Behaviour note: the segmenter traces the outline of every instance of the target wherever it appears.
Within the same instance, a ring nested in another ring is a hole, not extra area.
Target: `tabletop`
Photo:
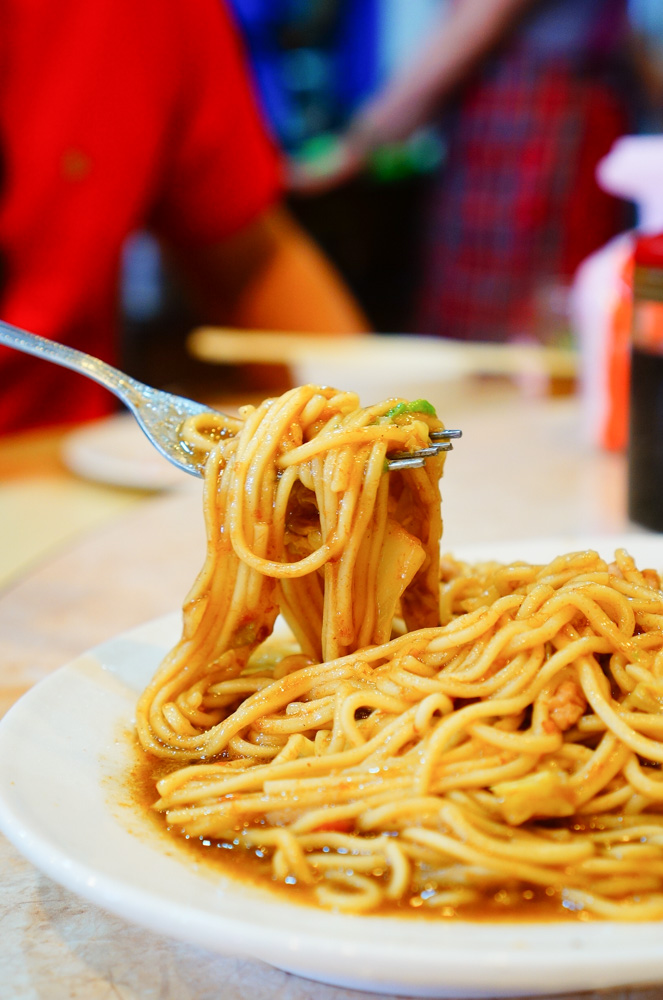
[[[203,560],[204,543],[200,481],[193,480],[160,492],[88,483],[68,472],[59,461],[62,432],[26,435],[0,443],[0,698],[0,712],[43,677],[88,648],[135,625],[179,608]],[[625,516],[625,456],[597,451],[582,438],[578,397],[533,393],[506,380],[461,380],[446,388],[437,406],[447,426],[461,426],[465,435],[448,457],[443,481],[444,549],[508,539],[522,540],[559,535],[569,539],[635,530]],[[253,961],[215,955],[138,928],[84,901],[39,873],[7,842],[0,837],[0,920],[0,999],[119,998],[260,1000],[267,997],[283,1000],[358,1000],[364,993],[312,983]],[[655,1000],[659,987],[582,994],[587,998]]]

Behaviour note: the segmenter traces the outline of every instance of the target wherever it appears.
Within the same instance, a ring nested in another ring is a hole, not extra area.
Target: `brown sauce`
[[[181,765],[174,762],[157,758],[143,751],[133,734],[134,762],[128,777],[128,790],[133,805],[144,815],[148,815],[157,830],[168,837],[168,843],[184,857],[197,865],[209,866],[210,871],[268,891],[283,901],[319,907],[313,889],[299,883],[285,884],[272,878],[270,859],[235,844],[202,838],[189,838],[168,827],[165,818],[151,807],[158,797],[155,787],[158,781]],[[449,907],[429,907],[420,895],[401,901],[382,904],[377,912],[381,916],[435,920],[459,919],[480,922],[521,922],[584,921],[592,919],[587,912],[568,910],[562,904],[562,887],[551,891],[533,887],[487,893],[481,902],[456,909]]]

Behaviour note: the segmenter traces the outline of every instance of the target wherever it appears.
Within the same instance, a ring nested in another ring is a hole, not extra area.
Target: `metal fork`
[[[0,320],[0,343],[74,370],[99,383],[113,393],[127,406],[150,441],[163,456],[183,471],[199,477],[203,475],[206,455],[193,449],[182,439],[181,428],[187,418],[204,413],[220,413],[208,406],[146,385],[105,362],[78,350],[31,333]],[[395,453],[386,460],[390,470],[422,467],[429,456],[452,449],[451,438],[461,437],[461,431],[445,430],[431,433],[431,447],[408,453]]]

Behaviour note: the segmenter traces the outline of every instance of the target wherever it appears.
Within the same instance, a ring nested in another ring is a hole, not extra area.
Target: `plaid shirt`
[[[606,70],[606,59],[594,66],[580,62],[575,54],[543,58],[539,50],[529,51],[521,36],[499,57],[495,57],[465,89],[448,125],[448,158],[435,187],[427,215],[424,270],[417,325],[420,331],[463,339],[502,341],[537,336],[542,290],[568,282],[581,260],[626,225],[622,204],[599,190],[594,178],[595,164],[629,127],[628,108]]]

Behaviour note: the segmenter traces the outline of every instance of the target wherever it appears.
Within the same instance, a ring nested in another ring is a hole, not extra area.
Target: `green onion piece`
[[[385,415],[386,418],[392,419],[400,415],[408,413],[422,413],[434,417],[436,416],[436,411],[432,404],[426,400],[421,399],[410,402],[401,402],[389,410]]]

